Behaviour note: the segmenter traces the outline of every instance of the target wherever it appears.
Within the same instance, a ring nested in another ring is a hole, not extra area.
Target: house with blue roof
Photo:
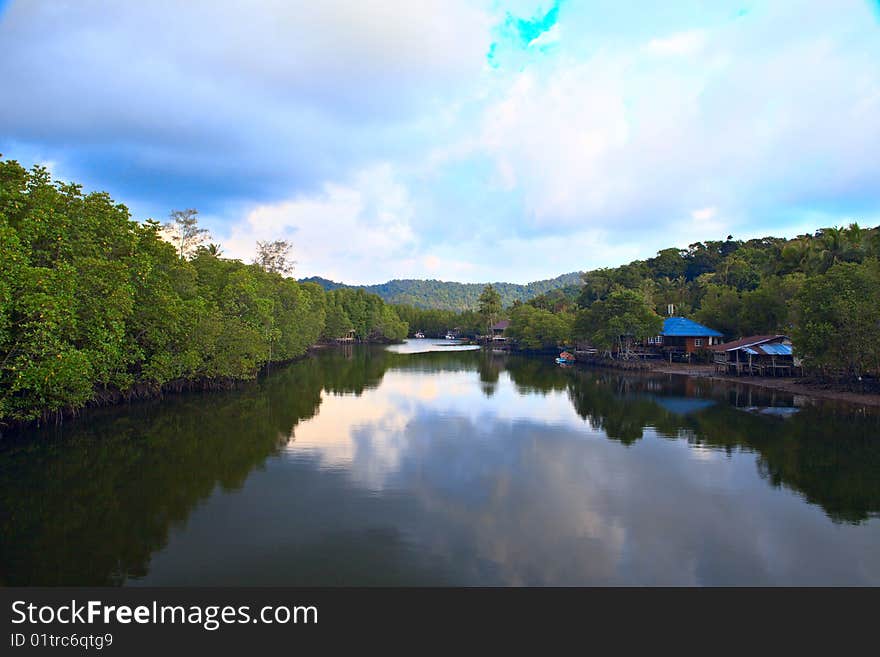
[[[689,359],[691,354],[721,343],[723,336],[720,332],[710,328],[684,317],[669,317],[664,320],[663,330],[659,335],[648,339],[648,345],[659,350],[671,359],[674,354],[686,355]]]

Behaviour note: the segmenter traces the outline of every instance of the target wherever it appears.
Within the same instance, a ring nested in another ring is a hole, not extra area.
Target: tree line
[[[411,335],[420,332],[430,338],[444,337],[450,331],[462,337],[473,337],[489,333],[492,325],[501,318],[503,310],[503,295],[493,284],[486,284],[476,299],[476,308],[462,311],[458,311],[430,308],[422,308],[411,305],[399,305],[395,307],[399,316],[407,322]]]
[[[283,275],[291,271],[290,245],[282,240],[258,243],[258,256],[252,264],[222,257],[219,245],[211,244],[193,209],[172,212],[170,223],[133,221],[127,208],[104,193],[84,193],[80,185],[53,181],[46,168],[25,169],[13,160],[1,160],[0,169],[0,423],[35,420],[115,398],[154,394],[162,389],[222,385],[238,380],[254,378],[266,363],[298,358],[314,343],[348,335],[351,328],[360,340],[394,341],[406,337],[407,325],[380,298],[355,289],[327,293],[317,284],[301,284]]]
[[[654,257],[616,267],[591,270],[582,275],[581,285],[554,289],[523,302],[515,300],[500,313],[511,321],[507,334],[520,348],[538,350],[579,342],[624,354],[662,330],[662,321],[672,307],[674,315],[690,317],[723,333],[727,339],[763,334],[784,334],[792,337],[797,355],[814,371],[843,371],[853,377],[880,372],[880,227],[866,229],[853,222],[850,226],[825,228],[790,239],[768,237],[757,239],[696,242],[685,249],[671,248],[662,250]],[[463,313],[441,313],[409,307],[401,309],[411,328],[464,326],[474,334],[485,334],[486,313],[478,301],[474,310]]]
[[[327,290],[351,287],[379,295],[385,301],[394,305],[407,306],[428,310],[444,310],[460,313],[476,308],[485,284],[430,280],[396,279],[380,284],[364,286],[351,286],[318,277],[309,277],[300,282],[316,282]],[[490,284],[500,295],[504,306],[512,305],[515,301],[524,302],[534,297],[558,288],[577,287],[580,279],[579,272],[571,272],[554,278],[523,284],[500,282]]]
[[[513,336],[549,323],[548,315],[560,316],[569,328],[567,338],[588,341],[600,348],[615,348],[625,352],[633,343],[658,334],[670,306],[676,315],[690,317],[723,333],[728,340],[758,334],[785,334],[792,337],[796,352],[808,368],[846,371],[853,376],[880,371],[880,227],[866,229],[853,222],[850,226],[825,228],[790,239],[768,237],[744,241],[732,239],[692,243],[687,249],[666,248],[652,258],[634,261],[619,267],[585,272],[580,291],[575,295],[554,291],[526,302],[536,310],[510,309]],[[555,330],[543,329],[545,345],[565,332],[561,325]]]
[[[250,264],[226,258],[199,223],[195,209],[173,211],[170,223],[133,221],[127,208],[103,193],[84,194],[80,185],[53,181],[45,168],[24,169],[15,161],[0,162],[0,421],[26,421],[79,408],[88,403],[195,385],[221,385],[255,376],[266,363],[294,359],[316,342],[350,336],[363,341],[394,341],[420,329],[433,338],[455,328],[463,335],[483,335],[497,319],[510,318],[509,336],[525,349],[544,349],[579,341],[625,353],[637,343],[659,332],[668,307],[721,331],[729,339],[752,334],[786,333],[793,338],[796,352],[809,368],[844,371],[853,376],[880,372],[880,228],[826,228],[793,239],[773,238],[697,242],[684,249],[664,249],[652,258],[583,273],[580,286],[556,287],[528,300],[506,303],[503,291],[486,285],[469,307],[460,311],[389,305],[365,289],[343,288],[326,291],[318,284],[293,281],[290,245],[282,240],[258,243],[258,257]]]

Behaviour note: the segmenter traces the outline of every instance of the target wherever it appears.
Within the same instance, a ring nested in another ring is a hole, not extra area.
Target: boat
[[[446,336],[445,334],[445,339],[448,340],[455,340],[456,338],[457,337],[450,332],[447,332]]]
[[[425,338],[425,334],[423,332],[419,331],[414,334],[414,337],[418,339],[422,339]]]
[[[566,365],[575,363],[575,356],[569,352],[563,351],[555,360],[556,363],[562,365]]]

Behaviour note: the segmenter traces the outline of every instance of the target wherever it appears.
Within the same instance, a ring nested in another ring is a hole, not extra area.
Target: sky
[[[352,283],[378,283],[393,278],[523,282],[650,257],[661,248],[726,237],[792,236],[830,225],[880,223],[880,0],[683,0],[667,3],[602,0],[380,0],[375,2],[254,0],[245,5],[229,0],[111,2],[96,0],[0,0],[0,153],[27,166],[42,164],[60,179],[107,191],[138,219],[166,219],[172,209],[195,208],[226,256],[251,260],[257,240],[290,239],[298,277],[316,275]]]

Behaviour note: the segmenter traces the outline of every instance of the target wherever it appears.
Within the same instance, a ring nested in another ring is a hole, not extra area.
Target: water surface
[[[784,394],[669,375],[633,375],[556,366],[549,360],[454,348],[441,341],[425,340],[390,349],[357,346],[325,350],[232,392],[178,395],[163,400],[89,412],[78,420],[5,443],[0,454],[0,584],[245,585],[627,585],[880,584],[880,417],[863,408],[813,403]]]

